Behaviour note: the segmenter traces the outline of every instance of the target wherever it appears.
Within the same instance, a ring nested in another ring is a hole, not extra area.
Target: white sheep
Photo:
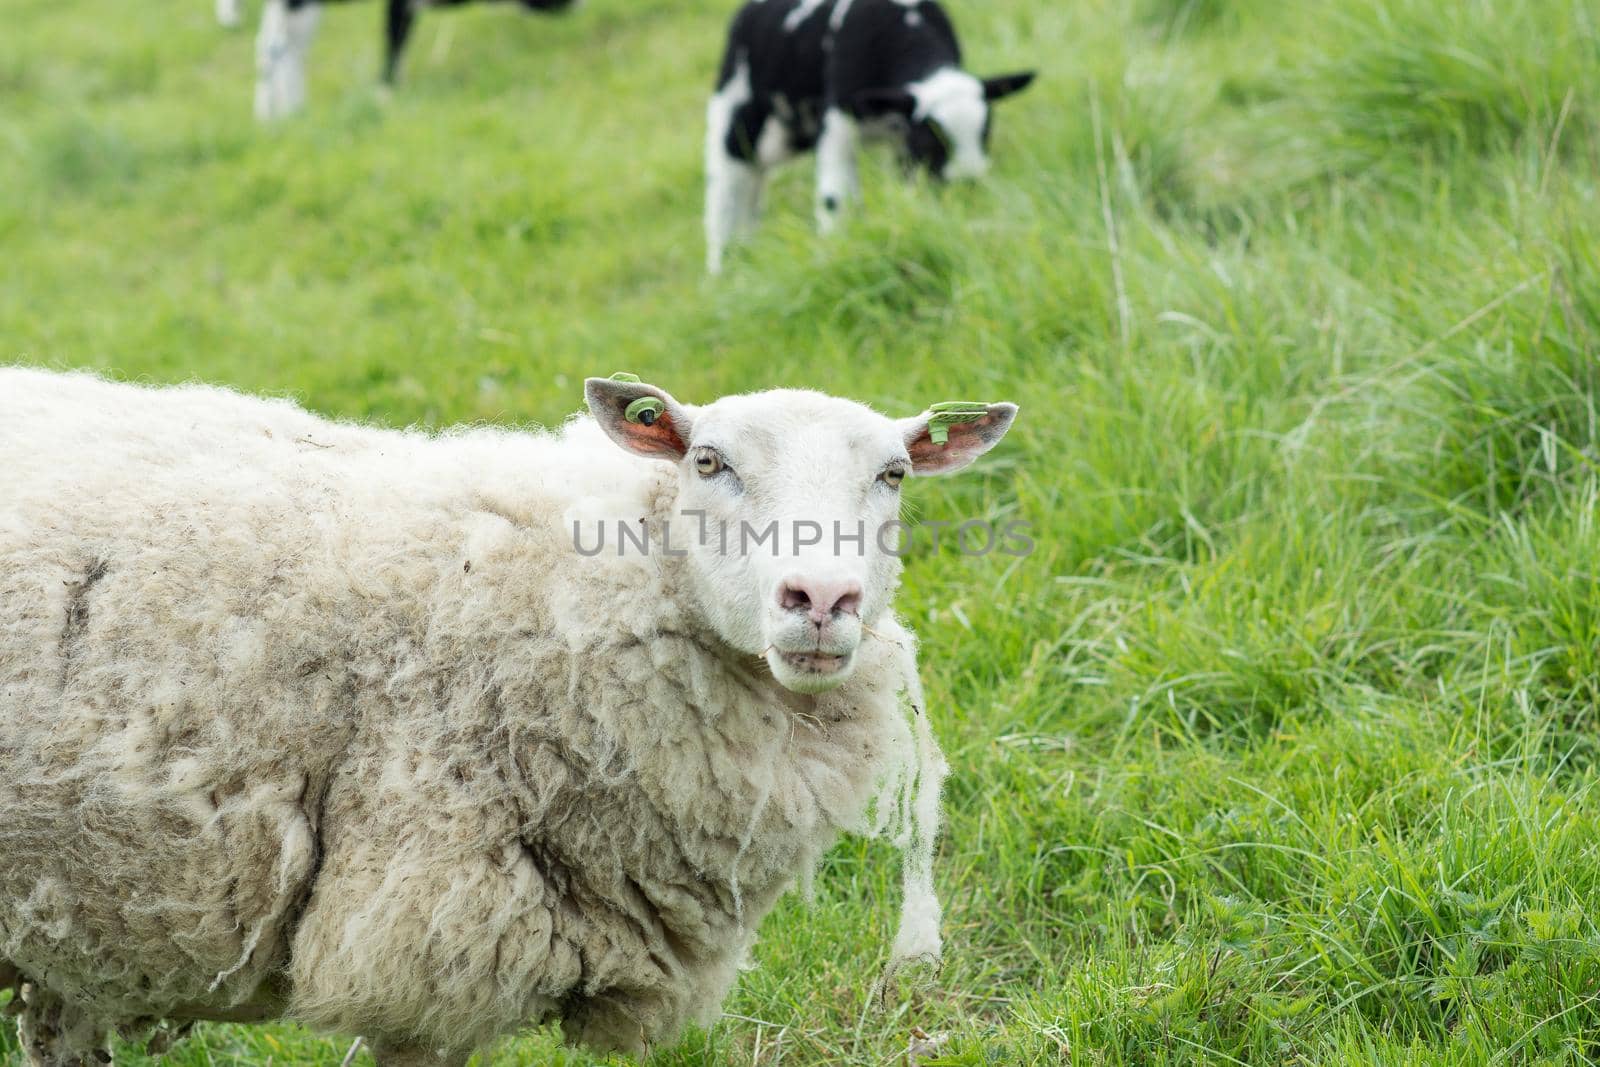
[[[568,1041],[636,1052],[716,1013],[763,916],[843,831],[882,830],[888,815],[917,810],[896,959],[939,951],[930,855],[943,768],[916,695],[912,639],[888,611],[900,566],[869,531],[897,516],[900,478],[961,468],[1000,440],[1016,410],[1004,403],[893,421],[855,403],[799,390],[736,396],[694,408],[649,385],[601,378],[586,383],[589,412],[554,434],[472,429],[434,436],[325,421],[289,404],[207,387],[144,389],[88,377],[0,367],[0,927],[0,980],[17,984],[24,1044],[34,1065],[75,1065],[104,1058],[109,1033],[145,1034],[159,1021],[288,1019],[368,1037],[380,1065],[460,1065],[472,1049],[528,1024],[559,1019]],[[866,525],[866,540],[740,552],[715,531],[799,520]],[[654,550],[586,553],[601,519],[652,531]]]

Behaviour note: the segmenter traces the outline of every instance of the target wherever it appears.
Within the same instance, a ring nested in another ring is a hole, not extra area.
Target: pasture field
[[[310,110],[271,129],[250,119],[252,32],[219,30],[206,0],[6,0],[0,34],[0,359],[296,396],[317,411],[392,424],[552,423],[578,408],[583,376],[628,369],[690,401],[770,386],[816,386],[907,415],[938,399],[1014,399],[1024,409],[1012,436],[972,474],[906,489],[921,518],[1030,520],[1037,550],[1025,559],[918,548],[899,604],[920,634],[932,713],[953,767],[938,877],[948,908],[945,968],[880,1011],[868,999],[897,917],[898,860],[886,846],[844,842],[820,871],[812,903],[791,897],[772,918],[722,1022],[652,1056],[658,1066],[897,1064],[913,1027],[950,1034],[934,1064],[1584,1064],[1600,1059],[1600,4],[1584,0],[948,0],[980,74],[1038,65],[1043,77],[998,116],[993,181],[976,190],[901,183],[886,159],[866,167],[866,209],[834,240],[811,233],[809,166],[780,175],[762,232],[714,286],[701,277],[701,118],[732,0],[592,0],[568,18],[532,18],[491,6],[423,17],[400,91],[379,97],[377,5],[331,7],[313,55]],[[177,1065],[338,1064],[349,1042],[286,1028],[211,1027],[171,1055]],[[591,1064],[535,1031],[484,1057],[493,1065]],[[21,1064],[10,1027],[0,1023],[0,1064]]]

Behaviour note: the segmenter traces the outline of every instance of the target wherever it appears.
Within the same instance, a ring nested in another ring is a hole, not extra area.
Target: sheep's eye
[[[702,449],[697,452],[694,460],[696,469],[699,474],[706,477],[714,476],[725,468],[722,458],[715,452],[709,449]]]
[[[903,467],[892,467],[887,469],[880,474],[879,479],[891,488],[898,488],[901,484],[905,476],[906,472]]]

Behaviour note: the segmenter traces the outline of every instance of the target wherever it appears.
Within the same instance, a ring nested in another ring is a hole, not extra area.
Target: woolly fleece
[[[460,1062],[468,1051],[528,1024],[559,1018],[568,1039],[604,1049],[642,1050],[716,1014],[763,916],[843,831],[881,830],[885,810],[928,809],[905,796],[921,754],[935,823],[941,762],[918,712],[911,724],[900,698],[914,672],[911,637],[889,616],[876,622],[855,675],[836,691],[805,697],[778,687],[760,660],[728,651],[699,620],[670,558],[575,554],[566,517],[583,509],[658,521],[673,509],[674,468],[623,453],[584,415],[553,434],[474,429],[433,436],[324,421],[286,403],[200,386],[151,390],[87,377],[0,367],[0,823],[0,976],[22,976],[25,1034],[37,1063],[77,1063],[115,1030],[134,1036],[159,1020],[293,1018],[315,1027],[364,1034],[385,1062]],[[923,902],[901,931],[913,952],[937,950],[937,902]]]

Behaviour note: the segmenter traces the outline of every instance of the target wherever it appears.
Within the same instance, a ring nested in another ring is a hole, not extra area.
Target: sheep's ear
[[[906,88],[875,88],[858,91],[850,98],[849,105],[850,111],[858,120],[868,120],[896,114],[910,118],[916,111],[916,99]]]
[[[692,432],[691,426],[692,408],[680,404],[665,391],[645,383],[607,378],[590,378],[585,381],[585,397],[590,412],[604,431],[623,448],[640,456],[677,461],[685,455]]]
[[[1029,86],[1036,77],[1036,71],[1026,71],[987,78],[983,80],[986,101],[992,103],[998,101],[1021,91]]]
[[[965,467],[996,445],[1008,431],[1018,411],[1017,405],[1005,402],[994,404],[954,403],[938,404],[916,417],[901,420],[897,423],[911,459],[913,475],[922,476],[952,473]]]

